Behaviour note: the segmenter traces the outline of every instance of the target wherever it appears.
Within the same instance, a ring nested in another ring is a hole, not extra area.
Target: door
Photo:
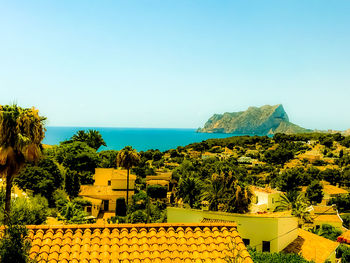
[[[109,209],[109,200],[104,200],[104,211],[108,211]]]

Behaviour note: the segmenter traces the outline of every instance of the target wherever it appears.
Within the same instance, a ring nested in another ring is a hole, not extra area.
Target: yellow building
[[[21,190],[17,185],[13,185],[11,191],[11,198],[23,197],[27,197],[27,193],[26,192]],[[5,191],[6,184],[5,182],[1,177],[0,179],[0,189],[3,189],[4,193]],[[29,190],[28,192],[30,192]]]
[[[334,206],[324,206],[321,205],[317,206],[312,206],[312,210],[310,212],[313,223],[313,225],[317,228],[321,227],[324,224],[328,224],[333,226],[339,229],[342,229],[343,221]]]
[[[146,185],[159,185],[166,186],[169,192],[171,189],[169,188],[172,177],[172,172],[167,172],[165,173],[159,173],[156,175],[146,176]]]
[[[336,257],[336,250],[339,245],[339,243],[333,241],[317,235],[302,229],[298,229],[298,237],[282,251],[282,252],[299,254],[305,258],[306,260],[311,261],[317,263],[321,263],[328,262],[333,263],[337,262]]]
[[[83,197],[92,202],[92,207],[86,207],[86,211],[90,213],[95,216],[97,210],[108,211],[115,211],[116,204],[116,200],[121,197],[126,197],[127,183],[127,170],[122,170],[110,168],[96,168],[94,177],[95,181],[93,185],[82,185],[80,191],[79,196]],[[131,199],[134,193],[135,185],[136,175],[130,174],[129,177],[129,200]]]
[[[253,191],[254,195],[252,201],[251,208],[251,213],[266,212],[273,212],[277,206],[278,206],[281,199],[282,192],[274,189],[269,188],[253,187]]]
[[[324,202],[326,202],[332,198],[340,196],[344,196],[350,193],[346,190],[335,186],[328,183],[329,182],[323,181],[322,182],[323,188],[323,192],[324,196],[323,198]]]
[[[220,212],[207,211],[172,207],[167,207],[167,217],[168,223],[218,223],[233,222],[237,223],[237,229],[241,236],[245,244],[255,248],[259,251],[278,252],[282,250],[297,238],[298,234],[298,220],[287,212],[260,214],[239,214]]]

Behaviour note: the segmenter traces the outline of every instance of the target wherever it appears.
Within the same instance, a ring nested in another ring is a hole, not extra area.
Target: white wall
[[[297,219],[293,217],[280,218],[237,214],[218,212],[213,212],[198,210],[181,208],[167,207],[167,218],[169,223],[197,223],[201,222],[203,218],[216,219],[231,221],[237,222],[237,230],[242,238],[250,240],[250,246],[255,247],[258,251],[262,251],[262,241],[271,241],[270,244],[271,252],[279,252],[287,245],[297,238],[297,229],[292,230],[297,227]]]

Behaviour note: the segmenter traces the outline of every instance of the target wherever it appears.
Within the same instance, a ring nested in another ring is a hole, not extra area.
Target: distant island
[[[196,132],[205,133],[220,133],[243,134],[270,135],[278,133],[294,134],[297,133],[305,133],[312,132],[312,130],[303,128],[290,122],[287,114],[284,109],[282,104],[277,105],[265,105],[261,107],[250,107],[245,111],[220,114],[214,114],[205,124],[203,128],[199,128]]]

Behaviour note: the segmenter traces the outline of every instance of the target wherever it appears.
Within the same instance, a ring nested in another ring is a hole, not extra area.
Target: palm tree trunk
[[[126,202],[128,208],[129,196],[129,169],[127,169],[127,196],[126,194],[127,198],[126,196]]]
[[[6,181],[6,185],[5,202],[5,211],[4,224],[8,226],[10,213],[11,205],[11,193],[13,180],[13,176],[10,173],[10,171],[7,172]]]

